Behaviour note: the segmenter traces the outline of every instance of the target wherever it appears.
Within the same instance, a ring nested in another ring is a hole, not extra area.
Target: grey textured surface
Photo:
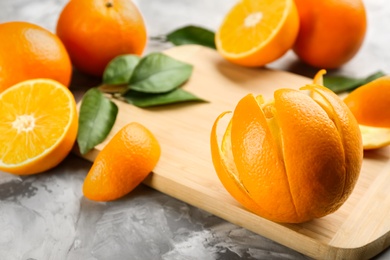
[[[94,203],[82,197],[81,187],[83,180],[91,164],[71,154],[61,165],[45,173],[36,176],[20,177],[0,172],[0,259],[12,260],[19,259],[139,259],[306,259],[306,257],[292,250],[168,196],[141,185],[132,193],[120,200],[108,203]],[[164,34],[184,25],[191,24],[199,25],[213,30],[217,28],[223,16],[236,0],[136,0],[144,16],[147,24],[149,35],[154,36]],[[358,55],[341,69],[329,73],[340,73],[353,76],[363,76],[378,70],[390,73],[390,35],[388,31],[390,27],[390,4],[385,0],[366,0],[369,25],[366,41]],[[60,12],[67,0],[0,0],[0,21],[21,20],[33,22],[53,31]],[[281,59],[268,66],[272,68],[281,69],[312,77],[316,70],[299,62],[293,53],[289,52]],[[149,41],[146,52],[157,51],[170,47],[170,45]],[[73,91],[78,92],[75,86],[94,84],[87,78],[80,77],[73,81]],[[376,259],[390,259],[390,252],[388,249]]]

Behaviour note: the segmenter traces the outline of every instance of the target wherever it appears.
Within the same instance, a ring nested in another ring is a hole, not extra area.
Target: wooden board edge
[[[152,174],[148,178],[144,180],[143,184],[147,186],[172,197],[176,199],[178,194],[187,194],[185,197],[181,196],[180,200],[193,206],[202,209],[231,223],[244,228],[303,254],[312,258],[319,259],[369,259],[379,254],[386,248],[390,246],[390,232],[368,244],[353,248],[345,248],[323,243],[315,239],[300,233],[291,228],[295,224],[282,224],[270,221],[248,211],[238,204],[233,209],[229,204],[229,211],[223,210],[225,204],[209,201],[209,197],[201,192],[202,188],[196,189],[189,189],[197,184],[185,185],[174,183],[169,179],[157,174]],[[243,214],[247,215],[244,223],[240,218],[233,218],[238,214]],[[236,214],[230,214],[234,210]],[[300,244],[295,242],[300,240]],[[174,189],[169,187],[175,187]],[[250,219],[248,220],[248,214]]]

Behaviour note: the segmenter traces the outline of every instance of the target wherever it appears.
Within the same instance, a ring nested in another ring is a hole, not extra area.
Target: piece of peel
[[[390,128],[383,128],[360,125],[359,126],[362,135],[363,145],[363,149],[366,150],[378,149],[386,146],[390,145]]]

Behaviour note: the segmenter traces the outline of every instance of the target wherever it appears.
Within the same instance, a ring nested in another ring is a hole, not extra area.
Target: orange
[[[29,79],[42,78],[49,78],[58,81],[67,87],[70,83],[72,71],[72,66],[67,51],[58,37],[40,26],[25,22],[7,22],[0,24],[0,92],[15,84]]]
[[[230,112],[222,113],[214,123],[211,134],[211,145],[212,159],[217,175],[228,192],[247,209],[269,220],[285,223],[299,223],[325,216],[335,211],[344,203],[351,193],[359,176],[363,155],[361,136],[357,122],[349,110],[339,97],[325,87],[315,84],[310,84],[298,90],[290,89],[277,89],[274,94],[274,99],[266,104],[261,96],[254,97],[251,93],[244,97],[237,104],[221,142],[217,134],[217,128],[222,117]]]
[[[74,97],[67,87],[55,81],[48,79],[37,79],[21,82],[5,90],[0,95],[0,170],[14,174],[25,175],[39,173],[45,171],[54,167],[62,161],[69,153],[76,139],[78,127],[78,120],[76,104]]]
[[[299,17],[293,0],[241,0],[231,9],[225,17],[221,25],[217,30],[215,38],[217,50],[224,58],[233,63],[245,66],[262,66],[275,60],[284,55],[293,45],[297,35],[299,27]]]
[[[142,16],[137,7],[129,0],[72,0],[65,6],[60,15],[56,28],[57,34],[64,43],[70,55],[73,65],[81,71],[96,76],[101,76],[108,62],[117,56],[123,54],[132,54],[141,55],[146,45],[147,36],[145,24]]]
[[[367,25],[365,8],[361,0],[294,0],[298,9],[300,20],[300,26],[299,33],[293,48],[298,57],[307,64],[319,68],[332,69],[337,68],[344,64],[354,57],[360,48],[364,40]]]
[[[155,167],[160,157],[161,151],[159,143],[153,134],[144,126],[135,122],[128,124],[119,130],[97,156],[88,174],[85,179],[83,186],[83,192],[85,197],[95,201],[109,201],[117,199],[127,194],[141,183]]]

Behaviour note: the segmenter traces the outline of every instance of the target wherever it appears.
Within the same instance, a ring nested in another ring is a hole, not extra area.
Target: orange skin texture
[[[352,112],[357,120],[359,124],[369,126],[390,128],[390,76],[384,76],[356,89],[349,94],[344,100],[346,104]]]
[[[265,105],[250,94],[241,99],[234,110],[231,120],[220,145],[216,134],[219,121],[225,114],[221,115],[214,124],[211,134],[211,148],[214,167],[221,182],[230,194],[247,209],[269,220],[284,223],[301,223],[325,216],[335,211],[344,203],[351,193],[359,176],[363,155],[362,142],[357,122],[345,105],[335,94],[321,86],[314,84],[304,88],[315,94],[311,97],[301,91],[289,89],[279,89],[274,94],[274,104]]]
[[[321,1],[311,0],[295,0],[296,5],[300,16],[300,30],[293,49],[300,59],[306,63],[317,68],[332,69],[338,68],[347,62],[355,56],[359,50],[364,40],[366,31],[367,23],[365,8],[361,0],[325,0]]]
[[[102,76],[104,69],[109,62],[118,55],[129,54],[141,55],[146,45],[147,37],[145,24],[142,15],[132,1],[126,0],[72,0],[65,6],[60,15],[56,28],[57,34],[63,42],[68,51],[74,66],[81,71],[96,76]]]
[[[139,123],[132,122],[121,129],[108,143],[97,156],[89,172],[84,181],[83,188],[84,196],[91,200],[98,201],[111,201],[122,197],[130,192],[140,184],[151,172],[155,167],[160,157],[161,149],[157,140],[149,130]]]
[[[0,24],[0,36],[2,40],[0,42],[0,92],[22,81],[37,78],[49,78],[57,81],[68,87],[71,79],[72,71],[72,67],[69,56],[63,44],[57,36],[40,26],[25,22],[8,22]]]

